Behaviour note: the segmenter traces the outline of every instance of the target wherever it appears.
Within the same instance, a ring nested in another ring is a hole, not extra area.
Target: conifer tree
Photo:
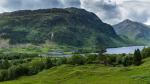
[[[139,65],[142,63],[142,58],[141,53],[139,49],[135,50],[133,58],[133,64],[138,66]]]

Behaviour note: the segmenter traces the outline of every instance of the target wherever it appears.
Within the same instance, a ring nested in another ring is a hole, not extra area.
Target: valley
[[[129,19],[115,25],[111,25],[103,22],[97,15],[84,9],[72,7],[70,8],[55,8],[49,9],[27,10],[22,10],[11,12],[1,13],[0,16],[0,84],[86,84],[146,84],[150,83],[149,79],[150,79],[149,71],[150,63],[150,49],[149,45],[150,39],[150,28],[146,25],[142,23],[129,20]]]

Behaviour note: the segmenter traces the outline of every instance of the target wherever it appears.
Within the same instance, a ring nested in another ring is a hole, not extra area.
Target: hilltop
[[[67,8],[63,9],[59,8],[52,8],[54,9],[49,9],[29,10],[23,10],[12,12],[11,12],[0,14],[0,37],[5,39],[9,39],[11,44],[20,44],[29,43],[38,44],[45,43],[46,40],[51,41],[61,45],[66,45],[78,47],[113,47],[125,45],[122,39],[117,35],[112,26],[102,22],[94,13],[90,12],[87,11],[83,9],[73,8]]]
[[[132,21],[128,19],[126,20],[124,20],[124,21],[113,26],[117,34],[121,37],[136,44],[143,45],[149,45],[150,41],[150,27],[146,25],[139,22]]]

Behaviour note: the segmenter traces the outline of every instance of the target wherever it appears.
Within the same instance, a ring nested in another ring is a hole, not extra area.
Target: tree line
[[[150,56],[150,48],[144,48],[141,52],[139,49],[135,50],[134,54],[129,54],[111,55],[103,54],[103,52],[100,52],[98,55],[94,54],[88,54],[84,56],[79,54],[74,54],[74,56],[68,57],[40,57],[36,56],[35,58],[32,58],[36,55],[29,54],[25,57],[20,57],[16,59],[16,57],[10,60],[10,58],[6,59],[1,59],[0,62],[0,69],[3,69],[0,72],[0,81],[4,81],[11,80],[15,79],[21,76],[27,76],[34,75],[42,71],[42,70],[51,68],[55,66],[59,66],[64,64],[75,65],[75,66],[87,64],[102,64],[108,66],[114,66],[112,67],[119,66],[125,66],[125,67],[133,65],[138,66],[141,64],[142,64],[142,59],[143,59]]]

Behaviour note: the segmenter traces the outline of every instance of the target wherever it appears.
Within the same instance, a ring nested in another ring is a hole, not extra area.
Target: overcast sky
[[[111,24],[115,24],[124,20],[125,19],[129,19],[140,22],[150,25],[150,0],[0,0],[0,11],[1,13],[4,12],[20,10],[27,9],[35,9],[52,8],[56,8],[75,7],[82,8],[95,13],[96,14],[105,22]]]

